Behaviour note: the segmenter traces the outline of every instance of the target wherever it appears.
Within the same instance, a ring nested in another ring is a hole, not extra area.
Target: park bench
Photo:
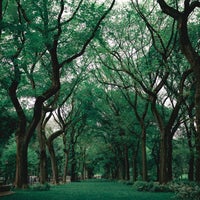
[[[12,185],[0,185],[0,192],[3,192],[10,191],[12,187]]]
[[[6,184],[5,181],[4,177],[0,177],[0,197],[1,195],[1,194],[8,193],[11,191],[12,187],[12,185],[10,184]]]

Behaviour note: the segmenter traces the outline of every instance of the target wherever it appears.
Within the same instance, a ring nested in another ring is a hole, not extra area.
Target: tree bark
[[[81,150],[82,154],[82,155],[81,158],[82,156],[81,163],[81,176],[82,180],[85,180],[87,177],[86,160],[86,148],[85,147],[80,149],[83,149]]]
[[[16,169],[15,186],[18,188],[27,188],[28,186],[28,161],[27,157],[28,158],[27,154],[28,150],[28,144],[25,142],[23,137],[17,136],[19,137],[16,137],[17,150],[16,155]]]
[[[195,73],[199,73],[197,76],[196,74],[196,88],[195,99],[196,121],[196,128],[197,130],[195,136],[195,140],[196,154],[195,171],[195,180],[198,182],[200,182],[200,153],[200,65],[195,67],[199,68],[197,69],[199,70],[194,70]]]
[[[21,106],[17,97],[17,89],[20,82],[21,76],[18,66],[17,60],[15,59],[17,58],[18,54],[16,52],[16,57],[12,60],[15,71],[14,79],[11,84],[9,88],[9,95],[12,102],[15,108],[16,112],[18,116],[18,127],[15,134],[17,150],[16,148],[16,168],[15,183],[15,187],[20,188],[27,188],[28,186],[28,156],[28,146],[30,137],[27,137],[34,133],[30,132],[27,132],[26,127],[27,123],[25,114]]]
[[[189,181],[194,181],[194,154],[193,149],[194,148],[190,149],[190,155],[189,162],[188,165],[189,163],[188,177]]]
[[[192,142],[192,136],[195,135],[196,130],[195,129],[193,116],[192,112],[193,108],[193,105],[190,105],[188,108],[188,114],[190,119],[190,123],[188,128],[187,123],[185,123],[185,126],[187,135],[188,145],[190,153],[189,161],[188,166],[189,164],[188,174],[188,178],[190,181],[194,181],[194,165],[195,161],[194,150]]]
[[[57,184],[59,183],[58,174],[58,169],[57,164],[56,157],[54,149],[52,142],[48,142],[47,145],[50,155],[51,164],[52,170],[52,174],[53,184]]]
[[[66,151],[64,152],[65,156],[65,162],[64,167],[63,178],[63,182],[66,183],[66,177],[68,174],[68,170],[69,156],[69,151]]]
[[[173,135],[171,134],[169,134],[167,141],[167,182],[168,182],[172,181],[173,177],[172,163],[173,155]]]
[[[71,180],[72,182],[77,180],[76,165],[75,150],[75,145],[73,144],[71,144],[70,156],[71,164]]]
[[[41,184],[45,184],[47,181],[47,160],[46,151],[45,147],[39,147],[41,148],[40,151],[40,162],[39,171],[40,169],[39,175],[39,179]],[[41,146],[45,146],[46,145],[41,145]],[[43,141],[44,143],[45,144],[45,141]]]
[[[159,141],[158,143],[155,139],[153,146],[152,151],[151,153],[155,163],[156,167],[156,177],[157,177],[156,181],[159,181],[159,173],[160,175],[159,168],[159,159],[160,157],[159,152],[160,154],[159,149],[160,149],[159,146]]]
[[[142,179],[143,181],[147,181],[148,180],[147,171],[147,162],[146,147],[146,129],[144,124],[141,126],[142,130],[142,137],[141,141],[142,155]]]
[[[139,146],[140,142],[138,141],[136,146],[133,150],[132,157],[132,167],[133,169],[132,170],[133,182],[137,181],[138,175],[137,163],[137,159],[139,148]]]
[[[129,165],[129,159],[128,148],[126,144],[124,147],[124,154],[125,154],[124,158],[125,172],[125,180],[130,180]]]
[[[38,138],[39,146],[40,147],[39,150],[40,151],[39,156],[39,161],[40,159],[39,166],[39,179],[41,184],[43,184],[47,182],[47,163],[46,148],[46,144],[45,131],[43,126],[43,122],[45,117],[45,113],[43,110],[42,114],[41,119],[37,127]]]
[[[159,164],[159,183],[162,184],[167,182],[167,137],[165,129],[164,123],[156,107],[156,95],[155,97],[151,99],[151,106],[152,112],[158,125],[160,132],[160,141]]]
[[[160,171],[159,178],[159,182],[160,184],[167,183],[167,176],[168,178],[167,171],[167,141],[166,132],[164,131],[159,134],[161,134],[160,137],[160,163],[159,167],[160,165],[159,173]]]

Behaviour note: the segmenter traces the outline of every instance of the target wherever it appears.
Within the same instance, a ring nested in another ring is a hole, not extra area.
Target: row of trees
[[[83,1],[66,1],[62,0],[58,2],[51,2],[46,0],[36,2],[32,1],[16,1],[12,2],[2,1],[2,11],[3,11],[1,23],[1,63],[4,67],[2,70],[1,84],[6,89],[16,111],[18,119],[18,127],[15,134],[17,146],[16,174],[15,181],[16,186],[22,188],[27,187],[28,181],[28,167],[27,152],[30,141],[38,125],[42,119],[43,110],[54,110],[59,96],[59,92],[61,88],[61,82],[67,81],[74,78],[70,71],[66,69],[66,65],[70,66],[74,60],[82,55],[88,45],[95,36],[101,23],[114,5],[115,1],[111,2],[107,9],[104,5],[96,5],[96,3],[88,3]],[[32,108],[31,113],[27,113],[27,106]],[[26,102],[23,106],[23,101],[33,102],[32,106]],[[80,71],[75,72],[77,75]]]
[[[39,161],[35,166],[34,171],[39,171],[40,183],[46,183],[48,176],[48,157],[51,161],[53,183],[58,183],[61,173],[65,182],[66,175],[70,173],[72,180],[76,180],[80,174],[83,178],[92,176],[96,172],[102,172],[106,178],[130,179],[130,169],[132,169],[133,180],[137,180],[140,174],[142,180],[156,179],[161,183],[165,183],[180,175],[184,169],[188,169],[188,176],[190,180],[200,181],[200,171],[198,167],[200,162],[199,105],[199,58],[198,53],[199,49],[198,14],[195,9],[200,6],[198,1],[187,1],[183,4],[178,1],[168,4],[164,1],[146,1],[140,4],[136,1],[131,1],[126,7],[113,9],[115,1],[109,3],[99,4],[95,2],[75,1],[62,1],[51,2],[47,0],[35,1],[15,1],[9,4],[5,1],[1,1],[1,84],[1,99],[2,119],[8,118],[13,120],[13,126],[9,129],[5,119],[1,131],[7,130],[8,135],[15,132],[16,148],[16,156],[15,185],[20,188],[27,187],[28,183],[28,146],[39,156]],[[182,141],[187,148],[187,156],[179,157],[178,150]],[[6,151],[13,141],[7,146],[2,145],[2,162],[8,164]],[[180,158],[184,160],[184,165],[176,161]],[[4,142],[10,137],[4,134]],[[15,107],[16,114],[12,113]],[[164,15],[161,10],[168,15]],[[187,166],[185,160],[189,162]]]
[[[44,149],[39,146],[38,136],[33,137],[29,145],[28,164],[29,175],[36,176],[43,170],[45,175],[40,174],[40,182],[50,180],[55,184],[61,181],[65,182],[67,174],[71,176],[72,181],[93,177],[95,174],[99,174],[105,178],[113,179],[132,180],[136,181],[141,179],[145,180],[158,180],[159,174],[159,133],[149,108],[146,115],[146,131],[147,133],[146,138],[147,144],[145,148],[147,162],[145,169],[143,166],[142,150],[141,146],[143,141],[141,125],[139,123],[131,106],[123,96],[120,91],[113,91],[107,88],[100,86],[96,87],[87,83],[87,87],[82,83],[79,87],[79,91],[77,91],[76,96],[68,100],[68,108],[64,107],[59,111],[64,117],[67,127],[65,131],[60,130],[60,120],[58,120],[59,113],[56,112],[47,124],[47,128],[43,130],[44,142],[43,141]],[[173,172],[174,178],[179,178],[182,174],[187,173],[188,166],[186,164],[189,157],[189,153],[187,149],[187,138],[182,136],[174,141],[174,153]],[[15,173],[14,163],[16,145],[12,136],[4,148],[1,161],[4,165],[0,168],[8,180],[13,180]],[[137,111],[142,112],[146,105],[140,98],[136,97],[132,94],[130,98],[138,102]],[[146,168],[146,177],[143,174]]]
[[[116,31],[108,31],[108,25],[106,26],[104,35],[106,35],[107,43],[102,45],[97,51],[99,56],[98,60],[104,65],[105,71],[102,66],[100,71],[97,76],[103,76],[103,81],[117,86],[123,89],[122,93],[133,107],[138,120],[142,127],[143,177],[145,181],[147,176],[146,159],[146,132],[145,127],[147,122],[145,118],[146,116],[146,110],[137,112],[137,105],[130,100],[129,93],[133,92],[146,100],[146,108],[151,107],[152,114],[160,132],[159,173],[159,181],[162,183],[172,180],[172,157],[173,145],[172,141],[175,135],[182,125],[188,125],[185,121],[192,121],[190,125],[190,133],[188,133],[188,139],[191,152],[191,165],[194,157],[192,148],[191,135],[195,135],[195,161],[196,165],[195,176],[197,181],[199,176],[198,163],[198,143],[198,132],[194,126],[198,123],[193,121],[199,116],[193,116],[194,107],[199,103],[195,100],[196,92],[196,81],[191,67],[188,67],[188,63],[181,54],[180,38],[176,21],[160,14],[160,10],[156,2],[148,5],[149,11],[146,5],[144,6],[132,2],[132,9],[115,14],[115,16],[126,16],[126,18],[119,22],[119,26],[124,28],[122,30],[116,29]],[[197,42],[191,33],[189,34],[192,39],[191,46],[194,46]],[[192,179],[195,166],[190,166],[190,178]],[[159,106],[168,112],[161,112]],[[140,38],[140,45],[138,45],[138,41],[134,38]],[[133,9],[138,13],[133,16]],[[192,8],[188,4],[186,9]],[[165,109],[167,105],[171,111]],[[138,21],[143,19],[143,24]],[[195,26],[192,21],[191,27]],[[187,35],[188,31],[183,33]],[[157,14],[160,18],[156,18]],[[196,51],[199,51],[197,46]]]

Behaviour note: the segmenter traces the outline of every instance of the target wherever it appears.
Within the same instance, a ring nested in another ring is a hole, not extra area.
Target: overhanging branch
[[[108,8],[99,20],[93,30],[90,36],[86,41],[82,47],[82,49],[80,51],[69,58],[65,60],[60,64],[60,68],[61,68],[66,64],[71,62],[75,59],[83,55],[87,47],[94,38],[100,26],[100,25],[104,19],[105,19],[107,15],[111,10],[113,7],[115,3],[115,0],[113,0],[110,7]]]

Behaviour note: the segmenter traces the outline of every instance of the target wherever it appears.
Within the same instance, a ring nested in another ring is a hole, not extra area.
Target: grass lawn
[[[13,194],[8,196],[1,197],[0,200],[170,200],[173,194],[169,193],[159,193],[141,192],[137,192],[132,189],[132,186],[128,186],[121,183],[113,182],[91,182],[82,182],[70,183],[65,185],[53,186],[51,187],[50,191],[17,191]]]

